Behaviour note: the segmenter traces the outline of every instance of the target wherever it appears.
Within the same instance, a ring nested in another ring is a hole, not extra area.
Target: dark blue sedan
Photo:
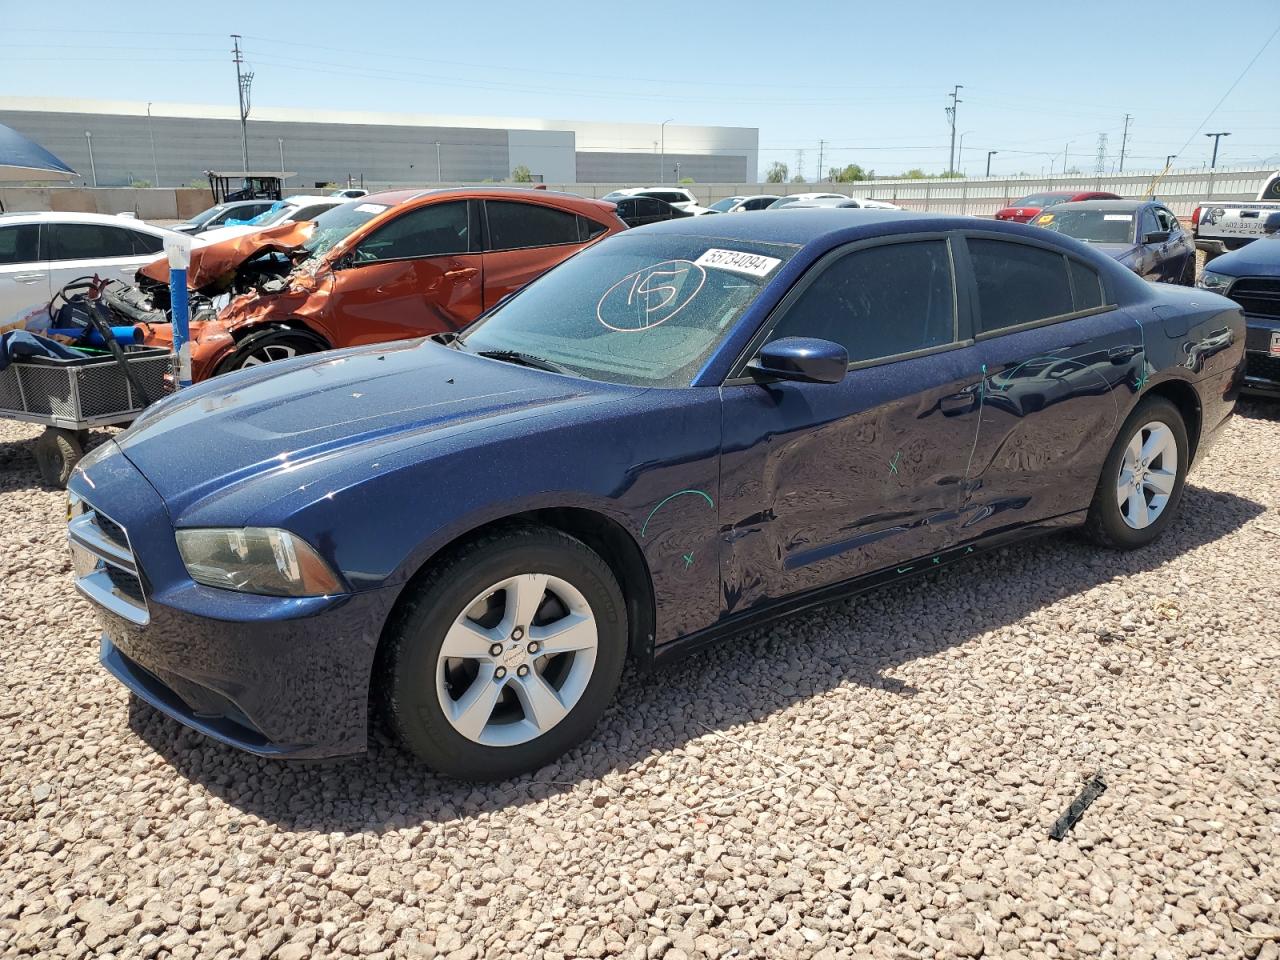
[[[471,779],[505,778],[549,762],[587,736],[614,694],[628,658],[647,665],[766,620],[846,593],[923,574],[1025,536],[1077,525],[1108,548],[1141,548],[1174,522],[1186,473],[1231,415],[1241,375],[1244,321],[1235,303],[1211,293],[1150,285],[1091,247],[1038,227],[901,212],[812,210],[674,221],[623,233],[557,266],[459,335],[317,354],[217,378],[164,401],[83,461],[69,484],[75,582],[103,620],[102,662],[142,700],[212,737],[262,755],[312,757],[363,751],[370,708],[381,709],[406,746],[440,772]]]
[[[1142,278],[1191,286],[1196,282],[1196,252],[1194,240],[1183,228],[1178,218],[1163,204],[1157,201],[1125,200],[1121,199],[1072,202],[1057,205],[1032,220],[1033,224],[1087,243],[1116,260]]]
[[[1264,236],[1259,240],[1211,260],[1202,273],[1199,283],[1203,288],[1227,296],[1239,304],[1245,315],[1247,327],[1245,392],[1280,398],[1280,212],[1269,215],[1264,225]]]

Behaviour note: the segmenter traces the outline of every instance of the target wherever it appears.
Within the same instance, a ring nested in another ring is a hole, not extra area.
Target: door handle
[[[14,281],[18,283],[29,284],[39,282],[45,279],[45,275],[40,273],[32,274],[15,274],[13,277]]]
[[[447,279],[468,278],[474,275],[478,272],[478,268],[461,268],[447,271],[443,275]]]
[[[1126,362],[1139,352],[1139,348],[1136,346],[1115,346],[1108,350],[1108,359],[1115,364]]]
[[[962,392],[943,397],[940,402],[940,409],[944,416],[954,416],[972,409],[976,402],[976,394],[972,392]]]

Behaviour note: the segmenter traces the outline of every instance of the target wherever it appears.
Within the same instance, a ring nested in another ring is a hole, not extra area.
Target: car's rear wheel
[[[627,629],[624,599],[612,571],[600,557],[577,539],[550,528],[517,526],[469,542],[434,567],[418,582],[390,625],[379,658],[378,693],[391,726],[404,745],[433,768],[446,775],[471,780],[500,780],[535,769],[556,759],[589,735],[615,692],[625,657]]]
[[[1098,544],[1119,549],[1134,549],[1152,542],[1162,534],[1174,517],[1181,499],[1188,462],[1189,446],[1185,424],[1179,411],[1172,403],[1160,397],[1148,397],[1141,401],[1125,422],[1105,463],[1086,521],[1086,533]]]
[[[244,339],[230,355],[219,365],[218,373],[223,373],[322,351],[328,346],[310,334],[292,330],[275,328],[252,334]]]

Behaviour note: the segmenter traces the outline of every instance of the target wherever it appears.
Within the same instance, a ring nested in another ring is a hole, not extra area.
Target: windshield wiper
[[[523,352],[510,350],[486,350],[477,351],[477,355],[493,359],[557,373],[575,376],[577,375],[567,368],[553,361]]]

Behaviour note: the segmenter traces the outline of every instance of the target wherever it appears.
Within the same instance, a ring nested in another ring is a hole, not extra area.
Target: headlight
[[[1206,269],[1202,273],[1197,285],[1202,288],[1212,291],[1221,292],[1225,292],[1236,278],[1231,276],[1212,272]]]
[[[176,530],[177,546],[190,576],[197,582],[213,587],[269,596],[317,596],[343,592],[343,585],[325,562],[308,543],[285,530],[269,528],[203,528]]]

